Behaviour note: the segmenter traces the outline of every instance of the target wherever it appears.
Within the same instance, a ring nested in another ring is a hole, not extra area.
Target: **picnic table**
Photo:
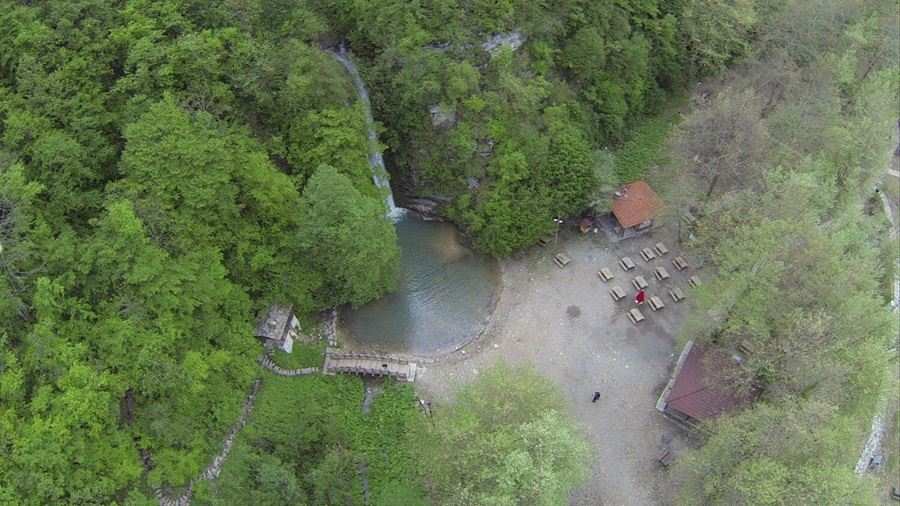
[[[655,269],[654,273],[657,280],[661,281],[666,280],[670,278],[669,274],[665,268],[660,266]]]
[[[664,467],[668,467],[674,460],[674,456],[673,452],[669,449],[665,447],[659,454],[657,458],[657,462]]]
[[[554,255],[553,259],[555,264],[560,268],[565,268],[573,260],[566,253],[561,252]]]
[[[648,286],[646,279],[640,275],[635,277],[632,281],[632,285],[638,290],[646,289]]]
[[[613,285],[609,290],[610,295],[614,301],[618,301],[626,297],[625,291],[619,286]]]
[[[631,321],[635,325],[644,320],[645,318],[641,312],[637,308],[633,308],[628,311],[628,316]]]
[[[627,256],[621,258],[619,262],[618,262],[620,266],[624,271],[628,271],[632,270],[636,268],[636,264]]]

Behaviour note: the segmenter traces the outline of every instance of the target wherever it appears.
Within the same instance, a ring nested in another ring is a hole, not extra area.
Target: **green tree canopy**
[[[350,180],[332,167],[323,164],[309,180],[303,192],[300,209],[305,225],[299,233],[299,243],[306,253],[309,266],[320,276],[321,283],[314,292],[320,305],[327,306],[346,301],[354,305],[361,305],[374,299],[395,286],[399,256],[393,224],[387,219],[385,205],[380,199],[365,197],[356,190]]]
[[[443,504],[533,504],[548,505],[565,503],[571,490],[583,480],[588,453],[586,444],[564,412],[561,396],[554,386],[531,369],[515,368],[500,365],[481,374],[475,382],[463,387],[453,405],[447,407],[447,415],[436,418],[429,436],[435,439],[423,456],[425,464],[422,468],[432,499]]]

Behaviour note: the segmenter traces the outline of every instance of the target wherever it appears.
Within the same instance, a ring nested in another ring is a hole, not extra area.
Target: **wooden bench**
[[[670,278],[670,276],[666,269],[663,267],[657,267],[654,272],[656,278],[660,281],[666,280]]]
[[[655,244],[654,248],[656,252],[659,256],[663,256],[669,253],[669,249],[661,242],[659,242]]]
[[[747,356],[752,355],[755,350],[753,345],[750,341],[746,340],[742,340],[737,346],[738,351]]]
[[[645,319],[642,313],[636,308],[631,308],[628,313],[628,317],[633,324],[637,324]]]
[[[668,467],[674,460],[674,455],[671,450],[667,449],[663,449],[660,453],[657,458],[657,462],[664,467]]]
[[[618,301],[626,297],[625,291],[619,286],[613,285],[608,291],[613,300],[617,302]]]
[[[691,287],[697,287],[701,285],[702,284],[699,278],[695,275],[689,278],[688,282]]]
[[[603,282],[607,282],[613,279],[614,275],[610,269],[603,267],[597,272],[598,276]]]
[[[647,282],[643,276],[637,276],[632,280],[632,284],[635,288],[636,290],[640,290],[645,289],[649,286]]]
[[[573,260],[569,256],[564,253],[557,253],[554,257],[554,261],[559,268],[565,268]]]
[[[621,258],[619,262],[619,266],[625,271],[629,271],[634,269],[637,265],[627,256]]]
[[[675,287],[669,290],[669,294],[673,301],[677,303],[685,299],[686,297],[683,291],[679,287]]]
[[[549,236],[545,236],[538,239],[538,245],[542,247],[544,247],[554,240],[552,235],[547,235]]]
[[[688,268],[689,266],[685,259],[680,256],[676,256],[672,261],[673,266],[679,271],[682,271]]]
[[[652,249],[648,248],[643,248],[640,253],[642,257],[645,261],[649,262],[655,259],[656,255]]]
[[[661,298],[657,296],[651,296],[649,299],[649,304],[650,308],[654,311],[658,311],[664,308],[665,306]]]

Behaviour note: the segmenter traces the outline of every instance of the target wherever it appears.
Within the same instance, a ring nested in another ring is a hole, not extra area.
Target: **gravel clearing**
[[[486,368],[501,360],[511,365],[530,364],[560,387],[568,402],[570,412],[581,425],[594,450],[593,464],[588,481],[569,498],[572,506],[669,504],[668,474],[655,462],[664,439],[677,452],[687,444],[686,435],[654,409],[657,398],[667,381],[677,355],[673,339],[687,311],[687,301],[676,305],[666,292],[674,284],[687,291],[687,277],[697,271],[676,272],[670,259],[681,252],[673,240],[657,229],[652,235],[613,244],[596,235],[561,238],[558,246],[532,250],[519,259],[507,260],[503,266],[503,289],[494,316],[482,337],[460,350],[424,367],[416,379],[421,396],[435,400],[435,411],[452,398],[458,387],[471,381]],[[647,294],[664,298],[667,307],[656,313],[645,304],[640,308],[647,320],[632,326],[625,312],[633,306],[631,279],[641,274],[651,283]],[[620,285],[630,296],[615,304],[607,293],[608,285],[596,276],[600,267],[609,267],[616,275],[610,283]],[[672,252],[647,264],[640,258],[639,250],[663,239]],[[565,270],[554,266],[551,256],[563,250],[574,260]],[[627,274],[615,263],[621,255],[629,255],[639,267]],[[651,272],[655,266],[666,266],[673,279],[658,283]],[[592,405],[592,392],[599,391],[602,397]]]

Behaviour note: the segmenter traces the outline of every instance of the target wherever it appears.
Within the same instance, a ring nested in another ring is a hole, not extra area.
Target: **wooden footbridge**
[[[328,350],[326,354],[325,362],[323,367],[325,374],[352,374],[364,376],[388,376],[402,381],[413,382],[416,376],[417,364],[408,360],[388,355],[358,352],[340,352]]]

